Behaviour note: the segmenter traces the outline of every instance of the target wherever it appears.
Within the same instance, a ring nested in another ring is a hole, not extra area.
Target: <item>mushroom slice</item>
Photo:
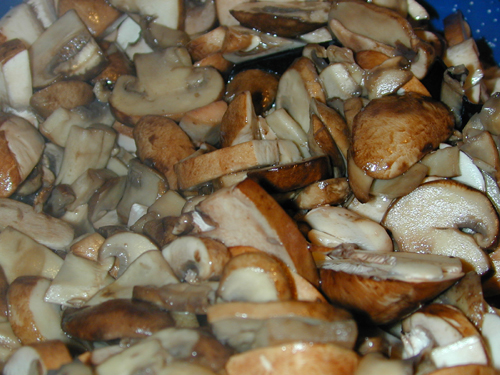
[[[72,126],[66,144],[62,165],[56,180],[56,184],[71,184],[83,173],[90,168],[97,169],[101,169],[105,167],[109,159],[116,140],[116,132],[111,128],[104,125],[97,124],[87,128],[83,128],[79,126]]]
[[[220,278],[224,267],[230,258],[227,248],[221,243],[215,240],[208,238],[200,238],[192,236],[181,236],[173,241],[162,249],[162,253],[165,258],[171,267],[177,278],[181,281],[186,281],[193,284],[200,281],[217,280]]]
[[[278,142],[271,140],[254,140],[223,148],[203,154],[185,159],[179,162],[174,166],[178,179],[179,189],[184,190],[189,189],[210,181],[227,174],[244,170],[260,166],[266,166],[274,164],[278,162],[280,157],[278,147]]]
[[[64,0],[57,0],[57,6],[58,16],[61,17],[69,10],[74,9],[93,37],[101,37],[106,31],[110,27],[121,18],[122,14],[119,10],[112,6],[106,0],[88,0],[84,1]],[[99,16],[95,17],[97,13]]]
[[[57,108],[62,107],[68,109],[72,109],[78,106],[82,106],[89,105],[94,99],[93,87],[85,82],[73,80],[64,81],[56,82],[49,86],[43,89],[38,91],[32,95],[29,104],[44,118],[48,118]]]
[[[102,262],[98,262],[80,257],[72,253],[67,254],[59,271],[50,285],[44,297],[46,302],[57,304],[64,306],[80,307],[89,299],[102,288],[111,283],[113,279],[107,274],[113,263],[112,261]]]
[[[412,365],[409,361],[405,361],[401,359],[393,358],[386,358],[383,354],[375,352],[371,352],[362,357],[356,370],[356,375],[384,374],[399,375],[408,375],[413,373]]]
[[[182,29],[184,20],[183,16],[184,10],[184,6],[182,1],[176,0],[163,1],[163,0],[112,0],[108,2],[114,7],[124,12],[133,13],[137,13],[144,17],[154,18],[156,22],[172,29]]]
[[[18,4],[10,9],[0,20],[0,44],[12,39],[20,39],[29,46],[43,33],[44,27],[38,19],[29,4],[23,2]]]
[[[307,134],[296,120],[289,113],[285,108],[278,108],[267,116],[265,120],[267,124],[274,134],[281,140],[288,140],[293,141],[300,151],[303,158],[307,158],[311,156],[308,144]],[[308,123],[308,130],[309,128],[309,121]]]
[[[246,252],[233,257],[228,261],[224,268],[221,276],[217,293],[217,297],[222,301],[246,301],[255,302],[280,301],[294,299],[296,296],[295,284],[288,268],[279,260],[264,252],[259,251],[255,252]]]
[[[345,244],[353,244],[361,249],[382,252],[391,252],[393,249],[392,241],[384,227],[377,223],[345,208],[330,206],[323,206],[311,210],[305,215],[305,220],[312,228],[308,235],[312,243],[329,247],[334,247]]]
[[[382,195],[392,199],[403,196],[411,192],[423,182],[428,173],[429,169],[425,164],[419,162],[416,163],[405,172],[398,176],[388,180],[374,179],[370,190],[370,194],[375,196]]]
[[[191,284],[184,282],[179,283],[169,284],[157,287],[148,285],[142,286],[135,286],[133,290],[133,299],[145,301],[156,304],[162,308],[170,311],[179,312],[187,312],[202,315],[206,314],[209,307],[215,303],[216,291],[219,283],[214,282]]]
[[[14,108],[19,109],[27,107],[30,103],[30,98],[33,92],[32,85],[30,64],[28,52],[27,48],[24,42],[19,39],[13,39],[1,44],[0,45],[0,79],[3,79],[7,96],[7,101],[1,105],[9,105]]]
[[[311,184],[331,176],[328,158],[325,156],[320,156],[311,158],[295,163],[290,163],[256,170],[252,171],[248,171],[247,176],[257,182],[270,193],[283,193],[303,188]]]
[[[316,375],[332,373],[340,375],[346,375],[353,374],[358,365],[359,359],[359,355],[354,351],[332,344],[297,342],[293,342],[285,344],[255,349],[231,356],[226,366],[227,375],[263,375],[267,374],[271,371],[278,373],[285,373],[291,375],[297,375],[307,373],[311,375]]]
[[[231,15],[238,20],[241,25],[264,32],[286,38],[294,38],[317,29],[327,24],[330,4],[323,2],[278,2],[262,1],[260,2],[242,3],[230,9]]]
[[[181,128],[189,137],[194,144],[198,146],[204,143],[207,143],[213,146],[218,145],[220,140],[220,124],[228,106],[226,102],[222,100],[218,100],[205,106],[189,111],[180,119],[179,124]]]
[[[217,17],[215,4],[215,0],[210,0],[202,2],[194,0],[185,2],[186,13],[184,30],[189,35],[201,35],[212,30],[217,21]]]
[[[386,324],[400,319],[421,306],[421,304],[434,298],[463,276],[461,263],[458,259],[428,254],[412,254],[395,252],[391,253],[380,253],[360,250],[336,249],[326,254],[322,253],[315,253],[316,262],[320,270],[321,284],[321,289],[330,301],[362,316],[367,317],[376,324]]]
[[[405,172],[426,154],[435,149],[450,136],[454,125],[454,119],[447,107],[441,103],[428,97],[413,93],[407,93],[400,96],[393,95],[373,100],[355,117],[352,132],[352,152],[354,163],[370,176],[375,178],[386,179],[393,178]]]
[[[456,177],[462,174],[459,165],[459,160],[460,156],[458,147],[448,147],[446,146],[430,153],[425,156],[421,161],[422,164],[426,165],[429,169],[427,173],[429,176],[450,177]]]
[[[115,258],[115,269],[111,271],[114,277],[117,278],[121,276],[132,262],[134,262],[139,256],[148,251],[153,250],[159,250],[158,247],[145,236],[137,233],[124,232],[115,234],[107,238],[101,246],[99,250],[99,259],[101,262],[108,258],[113,257]]]
[[[179,161],[192,155],[195,151],[194,146],[186,133],[173,121],[167,118],[160,116],[145,116],[134,126],[134,138],[137,145],[137,154],[142,162],[148,161],[148,164],[160,171],[166,178],[171,189],[177,190],[177,178],[173,166]]]
[[[65,250],[74,238],[74,230],[70,225],[60,219],[54,218],[43,213],[38,213],[30,206],[24,203],[5,198],[0,198],[0,229],[3,233],[6,228],[10,227],[34,239],[40,244],[48,247],[54,250]]]
[[[309,185],[299,192],[293,200],[298,209],[303,209],[310,210],[319,206],[326,205],[340,205],[344,203],[350,195],[351,191],[348,182],[346,178],[330,178],[332,179],[321,180]]]
[[[116,211],[117,206],[123,196],[126,184],[126,177],[122,176],[115,176],[106,180],[102,186],[100,186],[90,198],[87,205],[88,208],[87,217],[89,221],[95,228],[99,227],[98,222],[112,211],[114,216],[118,215]],[[115,221],[119,224],[119,220]]]
[[[313,284],[317,285],[317,272],[305,239],[293,221],[272,197],[253,180],[247,179],[232,187],[219,190],[201,202],[197,207],[197,211],[211,220],[215,227],[203,233],[203,235],[219,240],[229,247],[242,245],[251,246],[275,256],[283,261],[291,270],[295,271]],[[242,225],[245,227],[245,231],[241,231]]]
[[[207,318],[215,335],[221,342],[230,346],[239,352],[297,341],[313,343],[332,343],[348,349],[353,349],[357,336],[357,327],[355,321],[347,311],[324,302],[283,301],[262,303],[240,302],[232,302],[214,305],[208,308]]]
[[[86,305],[93,306],[114,298],[131,298],[133,293],[133,288],[138,285],[148,285],[159,286],[171,283],[177,283],[178,281],[170,267],[159,250],[151,250],[143,253],[133,262],[129,266],[123,274],[113,282],[100,290],[91,299],[87,301]],[[147,274],[143,273],[145,269],[149,270]]]
[[[40,133],[26,120],[20,117],[12,115],[0,115],[0,153],[2,160],[0,171],[0,197],[7,197],[13,194],[19,185],[24,181],[39,162],[43,152],[44,146],[44,140]]]
[[[36,88],[44,87],[59,79],[72,77],[84,80],[92,77],[97,73],[104,68],[105,60],[103,52],[91,35],[87,28],[74,10],[69,10],[46,30],[31,46],[29,50],[33,79],[33,86]]]
[[[470,269],[474,269],[480,275],[484,274],[490,267],[489,259],[482,249],[490,248],[497,239],[499,224],[495,210],[487,197],[482,193],[450,180],[440,180],[421,185],[411,193],[399,199],[392,205],[382,223],[390,231],[400,250],[406,252],[420,252],[459,257],[464,261]],[[473,231],[473,235],[466,234],[459,229],[467,228]],[[437,206],[441,207],[439,211],[434,210]]]
[[[71,336],[82,340],[95,341],[107,341],[122,338],[142,338],[150,335],[164,328],[170,327],[174,325],[173,320],[168,312],[150,303],[117,298],[103,302],[97,305],[84,307],[76,309],[70,307],[64,311],[62,319],[61,326],[65,333]]]
[[[122,123],[134,125],[143,115],[161,115],[180,120],[183,114],[193,109],[201,107],[220,99],[224,90],[224,81],[216,69],[209,67],[193,67],[187,50],[183,48],[172,47],[160,52],[155,52],[148,54],[138,55],[133,59],[136,65],[137,77],[122,74],[118,79],[109,100],[112,110]]]
[[[223,26],[219,26],[208,32],[200,35],[193,39],[188,43],[186,47],[192,57],[193,61],[198,61],[208,56],[222,51],[223,43],[224,43],[227,31],[227,27]]]
[[[245,90],[235,96],[229,104],[228,107],[221,120],[220,131],[220,141],[221,147],[228,147],[257,139],[257,119],[252,98],[252,92]]]
[[[59,306],[44,301],[44,296],[50,285],[50,280],[46,278],[38,276],[21,276],[16,279],[10,284],[8,292],[9,316],[9,321],[15,334],[20,340],[23,345],[42,341],[55,339],[67,341],[67,338],[61,329],[60,324],[61,318]]]
[[[57,370],[63,365],[72,362],[72,358],[68,348],[61,340],[50,340],[46,341],[33,343],[22,347],[15,351],[5,364],[3,370],[3,374],[8,375],[30,375],[35,373],[38,375],[48,374],[46,373],[51,370]]]

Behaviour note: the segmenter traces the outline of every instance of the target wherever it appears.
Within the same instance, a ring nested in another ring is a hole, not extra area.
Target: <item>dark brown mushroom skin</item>
[[[64,332],[70,336],[78,339],[92,341],[106,341],[124,338],[143,338],[149,336],[162,329],[175,326],[175,323],[170,314],[156,305],[147,302],[124,299],[113,299],[94,306],[88,306],[80,308],[69,308],[64,311],[61,325]]]
[[[224,97],[225,101],[230,102],[240,93],[246,91],[250,91],[256,115],[260,115],[262,114],[271,108],[275,100],[278,86],[278,78],[275,74],[258,69],[247,69],[235,75],[230,81],[226,87],[226,91]]]

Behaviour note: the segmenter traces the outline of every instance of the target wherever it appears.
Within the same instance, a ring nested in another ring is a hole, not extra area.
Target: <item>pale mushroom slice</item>
[[[61,319],[61,312],[59,306],[44,301],[44,296],[50,284],[50,279],[39,276],[21,276],[16,279],[10,284],[8,292],[9,314],[9,321],[15,334],[20,340],[23,345],[42,341],[55,339],[65,341],[69,340],[62,330],[60,325]]]
[[[72,77],[84,80],[94,76],[97,73],[104,68],[105,59],[102,51],[89,32],[87,28],[74,10],[70,10],[55,22],[33,43],[29,49],[33,80],[33,86],[36,88],[44,87],[59,79]]]
[[[12,115],[2,115],[0,118],[0,153],[2,160],[0,171],[0,197],[7,197],[13,194],[20,184],[25,180],[41,159],[44,147],[44,142],[43,138],[36,128],[26,120],[20,117]]]
[[[213,146],[218,145],[220,140],[220,127],[223,116],[226,111],[228,106],[226,102],[222,100],[218,100],[205,106],[189,111],[180,119],[179,124],[180,128],[188,135],[193,143],[198,146],[204,143],[207,143]]]
[[[43,33],[44,27],[38,19],[29,4],[23,2],[11,8],[0,20],[0,43],[3,43],[9,40],[18,38],[25,42],[29,46]]]
[[[136,13],[144,17],[154,18],[156,22],[172,29],[182,29],[184,21],[183,15],[184,11],[184,2],[177,0],[171,0],[167,1],[157,0],[152,1],[148,0],[111,0],[109,4],[124,12],[132,13]]]
[[[219,279],[227,262],[229,261],[230,255],[226,247],[221,243],[213,239],[193,236],[181,236],[162,248],[162,254],[169,264],[176,276],[181,282],[185,281],[193,284],[204,281],[211,281]]]
[[[245,2],[237,5],[229,10],[230,14],[238,20],[241,25],[250,28],[282,37],[289,38],[294,38],[317,29],[327,24],[330,4],[323,2],[281,2],[262,1],[258,2]]]
[[[307,158],[311,156],[308,144],[308,139],[307,134],[302,127],[284,107],[278,108],[266,116],[265,119],[266,123],[273,133],[276,135],[277,139],[293,141],[298,148],[303,158]],[[309,127],[309,119],[307,124]]]
[[[34,374],[41,375],[46,374],[51,370],[57,370],[65,364],[72,362],[72,358],[69,350],[65,343],[59,340],[50,340],[46,341],[33,343],[22,347],[15,351],[5,364],[3,370],[3,374],[8,375],[27,375]]]
[[[6,100],[3,104],[18,109],[26,108],[30,103],[30,98],[33,92],[31,74],[30,62],[27,48],[24,42],[19,39],[13,39],[1,44],[0,45],[0,74],[5,86],[6,96]]]
[[[260,303],[244,302],[233,302],[218,304],[209,307],[207,314],[208,321],[214,334],[221,342],[230,346],[238,352],[244,352],[248,350],[299,341],[314,343],[332,343],[347,349],[353,349],[356,340],[358,331],[355,321],[347,311],[322,302],[286,301]]]
[[[246,252],[233,257],[225,264],[220,280],[217,292],[217,297],[220,302],[242,301],[257,302],[280,301],[288,300],[296,298],[296,293],[295,284],[289,270],[285,264],[278,259],[262,251],[255,251],[253,252]]]
[[[379,252],[392,252],[393,248],[392,241],[384,227],[377,223],[345,208],[332,206],[322,206],[313,209],[306,214],[304,219],[312,228],[307,235],[313,244],[329,247],[336,247],[342,245],[352,244],[361,249]]]
[[[174,166],[178,179],[179,189],[184,190],[189,189],[210,181],[227,174],[244,170],[260,166],[268,166],[278,163],[280,158],[277,140],[253,140],[220,149],[196,156],[185,159],[179,162]]]
[[[340,305],[363,318],[367,318],[375,324],[385,324],[396,321],[417,309],[425,302],[433,299],[463,276],[461,263],[459,259],[429,254],[413,254],[396,252],[390,253],[380,253],[363,250],[354,250],[338,248],[325,254],[325,250],[313,253],[320,272],[322,291],[332,303]]]
[[[490,267],[490,260],[483,250],[491,247],[496,241],[499,229],[499,223],[495,210],[487,197],[482,193],[450,180],[439,180],[421,185],[411,193],[398,199],[391,207],[387,213],[382,223],[391,233],[400,251],[409,252],[420,252],[459,257],[464,261],[468,268],[474,270],[481,275],[487,272]],[[469,228],[469,235],[459,229]],[[437,206],[441,207],[439,211],[434,210]]]
[[[144,116],[134,127],[134,137],[137,147],[137,154],[142,162],[147,161],[149,165],[157,169],[166,177],[169,187],[173,190],[177,190],[177,178],[173,166],[179,161],[192,155],[195,151],[194,146],[186,133],[173,121],[167,118],[160,116]]]
[[[405,172],[426,154],[435,149],[451,135],[454,124],[454,119],[446,106],[439,102],[428,97],[413,93],[408,93],[401,95],[393,95],[373,100],[355,116],[352,131],[352,154],[355,164],[371,177],[385,179],[393,178]]]
[[[317,375],[331,373],[342,375],[354,374],[359,362],[359,355],[354,351],[332,344],[299,342],[301,341],[255,349],[231,356],[226,366],[227,375],[263,375],[267,374],[271,371],[278,373],[286,373],[292,375],[297,375],[307,373],[311,375]]]
[[[40,244],[54,250],[65,250],[74,238],[74,230],[71,225],[61,220],[42,213],[36,212],[33,207],[21,202],[6,198],[0,198],[0,229],[4,232],[6,227],[11,227],[17,231],[23,233]]]
[[[229,247],[242,245],[251,246],[277,257],[283,261],[291,270],[295,271],[316,286],[318,277],[312,257],[309,252],[307,242],[293,221],[272,197],[254,181],[247,179],[232,187],[221,189],[205,199],[197,207],[197,211],[208,218],[216,226],[204,231],[203,235],[217,239]],[[243,224],[245,231],[241,230]]]
[[[116,298],[131,298],[133,294],[133,288],[138,285],[148,285],[159,286],[171,283],[177,283],[178,281],[170,267],[159,250],[151,250],[143,253],[133,262],[128,267],[124,273],[112,283],[101,289],[89,300],[85,304],[89,306],[97,305],[105,301]],[[148,273],[144,275],[144,269],[148,269]]]
[[[220,99],[223,93],[225,85],[223,78],[216,69],[209,67],[194,67],[191,62],[191,58],[185,48],[177,47],[171,47],[163,51],[146,54],[138,54],[134,59],[138,76],[122,75],[117,80],[109,100],[112,110],[122,123],[134,125],[143,115],[162,115],[179,120],[185,112],[201,107]]]
[[[413,373],[412,363],[396,358],[386,358],[383,354],[376,352],[370,352],[362,357],[356,370],[355,374],[360,375],[381,374],[381,373],[393,375],[408,375]]]

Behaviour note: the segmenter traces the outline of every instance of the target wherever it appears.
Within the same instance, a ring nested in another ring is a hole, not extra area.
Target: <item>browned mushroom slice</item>
[[[297,163],[291,163],[247,172],[247,177],[254,180],[270,193],[282,193],[303,188],[313,183],[327,178],[331,176],[328,158],[324,156],[319,156],[314,158],[310,158]]]
[[[211,230],[205,231],[203,235],[218,239],[227,246],[248,245],[269,253],[281,259],[291,270],[295,271],[313,284],[317,285],[318,276],[313,260],[307,246],[307,242],[297,227],[295,223],[271,196],[253,180],[247,179],[233,187],[219,190],[200,203],[197,207],[197,211],[206,216],[217,226]],[[245,226],[245,231],[241,231],[241,225]]]
[[[224,81],[216,69],[209,67],[193,67],[187,50],[183,48],[171,47],[163,51],[146,54],[137,54],[134,59],[136,65],[137,77],[125,75],[120,76],[117,80],[111,96],[109,102],[115,115],[124,123],[134,125],[143,115],[160,115],[180,119],[185,112],[201,107],[219,99],[222,95],[224,90]]]
[[[157,287],[153,286],[135,286],[133,292],[133,299],[145,301],[156,304],[162,308],[171,311],[188,312],[200,315],[207,313],[208,307],[215,303],[216,291],[218,284],[214,282],[207,283],[191,284],[185,282],[180,283],[170,284]]]
[[[327,206],[321,206],[310,211],[305,215],[305,219],[312,229],[307,235],[313,244],[329,247],[336,247],[342,245],[353,244],[361,249],[382,252],[391,252],[393,249],[392,241],[384,227],[377,223],[345,208],[341,207]]]
[[[435,149],[450,136],[454,125],[454,119],[449,110],[441,103],[430,98],[413,93],[408,93],[400,96],[389,96],[373,100],[355,117],[352,132],[352,153],[354,162],[368,175],[375,178],[388,179],[393,178],[405,172],[426,154]]]
[[[69,9],[74,9],[80,18],[88,28],[93,37],[99,37],[114,23],[119,19],[122,14],[118,9],[112,6],[106,0],[86,0],[82,1],[66,0],[60,0],[57,4],[57,9],[59,17],[63,16]],[[95,17],[97,13],[99,17]]]
[[[391,231],[400,251],[411,252],[421,252],[458,257],[466,263],[468,268],[474,269],[480,275],[484,274],[490,267],[489,257],[481,250],[491,247],[497,239],[499,224],[495,210],[487,197],[482,193],[450,180],[439,180],[422,185],[409,194],[396,201],[389,210],[382,224]],[[467,234],[459,229],[469,228],[472,234]],[[439,211],[434,210],[437,206],[441,207]]]
[[[44,296],[50,284],[50,280],[46,278],[38,276],[21,276],[16,279],[10,284],[8,292],[9,316],[9,321],[15,334],[20,340],[23,345],[42,341],[55,339],[67,341],[67,338],[61,329],[60,324],[61,318],[59,306],[44,301]]]
[[[5,198],[0,198],[0,226],[3,235],[5,228],[10,227],[36,240],[38,243],[55,250],[65,250],[74,238],[74,229],[67,223],[61,220],[42,213],[35,212],[33,207],[21,202]]]
[[[350,195],[351,191],[348,182],[346,178],[333,178],[331,179],[321,180],[308,186],[301,190],[293,200],[295,205],[300,209],[311,209],[323,205],[339,205],[344,203]]]
[[[255,349],[231,356],[226,366],[227,375],[264,375],[269,373],[269,368],[278,373],[284,373],[292,375],[297,375],[307,373],[311,375],[318,375],[330,373],[334,373],[340,375],[349,375],[354,373],[359,361],[359,356],[355,351],[343,348],[332,344],[294,342],[286,344]]]
[[[214,305],[209,308],[207,314],[208,320],[214,333],[219,340],[240,352],[252,349],[288,343],[294,341],[332,343],[348,349],[353,349],[356,340],[358,331],[355,321],[347,311],[324,302],[281,301],[277,302],[254,303],[248,302],[232,302]]]
[[[167,179],[170,189],[177,190],[177,177],[173,168],[174,164],[183,159],[188,157],[195,152],[194,146],[185,132],[173,121],[167,118],[160,116],[145,116],[134,126],[134,136],[137,146],[137,154],[142,162],[146,162],[161,172]]]
[[[61,340],[49,340],[42,342],[36,342],[22,347],[15,351],[5,364],[3,370],[3,374],[8,375],[24,375],[33,374],[32,370],[36,367],[36,374],[45,374],[50,370],[57,370],[63,365],[72,362],[72,358],[68,348]]]
[[[181,236],[163,248],[161,252],[171,267],[177,278],[181,281],[186,281],[193,284],[201,281],[218,280],[223,272],[224,267],[230,258],[227,248],[221,243],[215,240],[208,238],[200,238],[192,236]]]
[[[43,136],[26,120],[20,117],[12,115],[0,115],[0,153],[2,161],[0,169],[0,197],[7,197],[13,194],[17,188],[28,176],[38,163],[42,155],[44,146]]]
[[[326,125],[320,119],[317,115],[313,114],[311,116],[311,121],[309,131],[307,134],[307,138],[308,146],[312,156],[320,156],[324,155],[328,156],[331,166],[333,176],[338,176],[345,175],[345,162],[343,156],[332,137]]]
[[[327,254],[316,254],[316,259],[320,272],[322,290],[330,301],[362,316],[367,317],[376,324],[385,324],[398,320],[420,307],[423,302],[431,300],[463,276],[461,262],[457,259],[440,256],[423,254],[387,253],[374,253],[361,250],[335,250]]]
[[[446,367],[429,372],[428,375],[493,375],[497,374],[497,370],[490,366],[474,364],[470,364],[466,365],[462,365]]]
[[[192,57],[193,61],[197,61],[202,59],[214,53],[221,52],[222,48],[226,35],[227,31],[227,27],[219,26],[210,31],[199,36],[193,39],[188,43],[186,47]]]
[[[137,301],[133,301],[126,299],[114,299],[89,307],[84,307],[77,309],[69,308],[64,311],[61,326],[65,333],[73,337],[84,340],[93,341],[105,341],[123,338],[140,338],[148,336],[164,328],[171,327],[174,323],[169,313],[150,303]]]
[[[269,140],[254,140],[227,147],[182,160],[174,166],[178,179],[179,188],[183,190],[191,188],[230,173],[261,166],[268,166],[279,162],[278,142]]]
[[[228,147],[257,139],[257,119],[255,111],[251,92],[247,90],[236,95],[229,104],[227,109],[222,118],[220,129],[220,141],[221,147]]]
[[[330,8],[330,4],[323,2],[309,2],[305,3],[301,2],[273,2],[264,1],[255,3],[243,3],[233,7],[230,11],[231,15],[237,19],[241,25],[268,33],[288,38],[294,38],[300,35],[305,34],[326,25],[328,18],[328,13]]]
[[[58,79],[72,77],[84,80],[94,76],[97,73],[104,68],[105,60],[103,53],[89,32],[87,28],[74,10],[70,10],[50,26],[31,46],[29,50],[32,64],[33,86],[37,88],[46,86]]]
[[[72,80],[57,82],[43,89],[38,91],[31,96],[30,104],[42,117],[46,118],[50,116],[54,110],[60,107],[68,109],[72,109],[78,106],[82,106],[90,104],[94,98],[93,90],[92,86],[85,82]]]
[[[224,96],[226,101],[231,102],[240,92],[249,91],[251,94],[256,115],[261,115],[270,109],[274,103],[276,96],[278,84],[278,79],[275,74],[259,69],[247,69],[237,74],[231,79],[226,87],[226,92]]]

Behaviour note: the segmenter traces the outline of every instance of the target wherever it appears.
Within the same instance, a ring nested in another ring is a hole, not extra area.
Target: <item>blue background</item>
[[[469,23],[474,37],[477,40],[484,46],[491,49],[494,53],[496,62],[500,62],[500,0],[460,0],[450,1],[436,0],[432,1],[428,0],[427,2],[422,2],[431,13],[433,26],[438,30],[442,30],[443,26],[442,22],[444,17],[458,9],[460,9]],[[20,0],[0,0],[0,14],[5,14],[11,6],[20,3]]]

